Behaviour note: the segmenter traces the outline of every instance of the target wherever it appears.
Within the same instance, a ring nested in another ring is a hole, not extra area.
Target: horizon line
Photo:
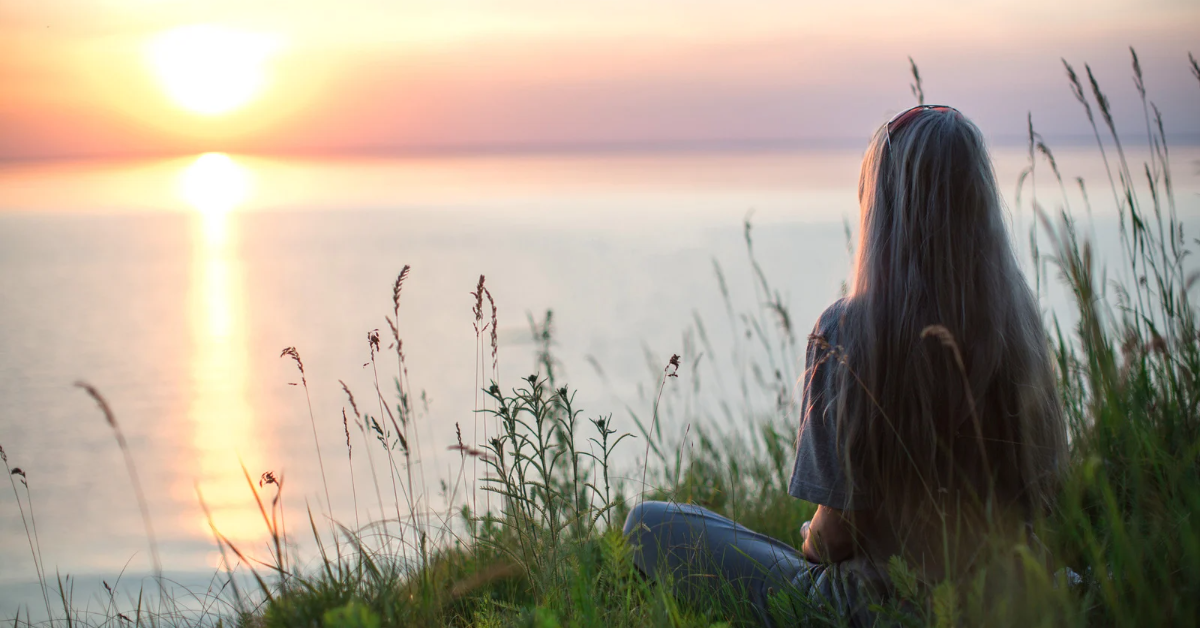
[[[192,150],[86,151],[38,155],[0,155],[0,167],[51,162],[110,161],[136,161],[180,158],[209,153],[222,153],[255,157],[278,158],[336,158],[373,157],[385,158],[495,156],[535,156],[626,155],[668,153],[691,153],[780,152],[800,150],[840,150],[865,149],[867,141],[860,137],[837,136],[802,138],[796,137],[592,142],[479,143],[405,145],[401,144],[360,145],[331,148],[315,146],[284,149],[246,150],[236,147],[210,147]],[[1095,136],[1090,134],[1042,134],[1048,144],[1075,147],[1095,144]],[[1002,134],[986,138],[992,146],[1008,148],[1028,145],[1028,136],[1024,134]],[[1200,132],[1168,134],[1168,144],[1178,146],[1200,146]]]

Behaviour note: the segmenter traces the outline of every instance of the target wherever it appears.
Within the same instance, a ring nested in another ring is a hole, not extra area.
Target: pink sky
[[[710,0],[440,2],[81,0],[46,2],[0,1],[0,79],[6,87],[0,106],[0,158],[173,153],[213,150],[269,153],[423,149],[691,145],[734,143],[860,142],[892,113],[911,104],[907,55],[913,55],[922,70],[927,100],[956,105],[1000,142],[1023,134],[1027,111],[1046,135],[1089,134],[1083,114],[1069,92],[1059,57],[1090,63],[1114,103],[1119,123],[1134,133],[1145,129],[1130,78],[1128,45],[1138,48],[1151,97],[1162,110],[1169,132],[1192,142],[1200,133],[1200,84],[1188,71],[1187,52],[1199,53],[1200,5],[1189,0],[1136,3],[1111,1],[861,2],[830,3]],[[147,43],[163,31],[192,24],[211,24],[270,37],[278,45],[265,69],[266,81],[254,101],[222,116],[203,116],[185,111],[169,99],[147,60]]]

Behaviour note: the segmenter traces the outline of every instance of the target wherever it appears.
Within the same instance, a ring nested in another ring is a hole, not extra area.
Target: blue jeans
[[[863,587],[865,581],[849,563],[821,564],[807,561],[800,552],[783,542],[752,531],[727,518],[695,505],[660,502],[642,502],[629,513],[624,530],[634,551],[634,563],[643,574],[655,581],[671,583],[677,595],[692,600],[741,601],[750,605],[764,625],[798,623],[802,617],[820,608],[836,613],[852,625],[870,625],[872,621]]]

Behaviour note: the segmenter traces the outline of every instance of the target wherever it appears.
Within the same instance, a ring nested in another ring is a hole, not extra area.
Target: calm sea
[[[26,471],[42,556],[46,567],[77,578],[76,598],[96,601],[102,578],[111,584],[123,569],[122,596],[135,590],[150,566],[144,527],[120,451],[97,406],[73,382],[86,379],[108,398],[137,465],[167,573],[202,584],[221,560],[197,496],[201,493],[223,535],[259,552],[266,533],[241,466],[255,479],[268,470],[285,477],[286,516],[297,532],[297,552],[310,555],[304,508],[327,508],[308,407],[296,365],[279,354],[294,345],[302,358],[335,519],[348,524],[381,518],[362,436],[350,418],[357,514],[343,430],[344,380],[364,411],[379,415],[366,334],[381,328],[385,347],[377,362],[385,399],[394,400],[395,354],[387,350],[393,281],[404,264],[413,268],[401,295],[399,322],[411,390],[421,413],[416,422],[428,505],[443,509],[460,476],[460,457],[449,450],[459,426],[468,442],[482,436],[477,391],[491,369],[490,345],[477,341],[472,294],[482,273],[498,307],[499,375],[506,388],[537,369],[529,322],[553,310],[553,345],[558,381],[578,390],[577,404],[588,418],[611,414],[617,430],[636,431],[630,413],[648,417],[661,370],[673,353],[697,356],[668,384],[714,405],[665,414],[710,417],[725,429],[739,424],[715,409],[723,394],[721,362],[738,369],[733,348],[745,325],[737,316],[761,304],[746,251],[743,220],[752,210],[753,243],[763,270],[789,309],[800,342],[823,307],[836,297],[848,267],[846,224],[856,222],[859,150],[780,152],[282,160],[218,153],[155,161],[6,164],[0,167],[0,441],[11,465]],[[0,491],[0,618],[41,601],[21,513],[9,488]],[[1066,177],[1085,176],[1095,213],[1088,227],[1109,251],[1117,231],[1105,171],[1094,149],[1072,149],[1056,155]],[[1200,215],[1200,149],[1184,147],[1173,152],[1175,197],[1182,217]],[[1010,205],[1026,152],[1017,148],[995,151],[999,180]],[[1023,257],[1028,257],[1029,196],[1011,219]],[[1044,163],[1038,172],[1039,200],[1052,209],[1062,198]],[[641,441],[618,456],[625,473],[640,468]],[[392,503],[382,449],[374,457],[387,505]],[[735,314],[729,316],[714,266],[723,273]],[[703,387],[696,378],[706,350],[711,374]],[[1076,184],[1068,182],[1074,210],[1084,216]],[[665,426],[682,439],[686,424]],[[26,490],[17,483],[27,519]]]

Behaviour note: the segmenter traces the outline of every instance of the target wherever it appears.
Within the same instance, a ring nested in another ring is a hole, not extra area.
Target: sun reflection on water
[[[199,156],[186,167],[179,178],[179,194],[186,202],[200,213],[203,219],[205,239],[209,245],[218,246],[223,244],[227,234],[226,222],[228,213],[244,203],[249,194],[251,183],[249,171],[224,153],[206,153]]]
[[[199,214],[193,256],[193,273],[189,313],[194,342],[192,357],[192,392],[189,407],[192,446],[194,454],[185,477],[194,477],[221,535],[236,543],[260,540],[266,533],[241,468],[242,463],[253,477],[263,470],[262,444],[248,390],[248,351],[245,333],[241,268],[234,224],[228,218],[249,196],[252,184],[251,171],[224,153],[206,153],[196,158],[179,174],[178,195]],[[211,535],[207,520],[196,521],[202,534]]]

